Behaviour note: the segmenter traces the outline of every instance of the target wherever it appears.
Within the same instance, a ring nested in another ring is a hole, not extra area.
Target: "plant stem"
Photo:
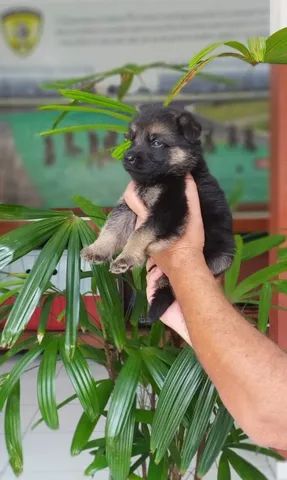
[[[156,406],[156,396],[154,391],[152,391],[150,398],[151,410],[155,410]]]
[[[147,467],[146,462],[145,460],[142,464],[142,471],[143,479],[147,479]]]
[[[200,478],[197,473],[198,470],[199,462],[201,455],[202,454],[205,447],[205,437],[204,437],[199,446],[196,457],[196,464],[195,471],[194,480],[201,480],[201,476]]]
[[[175,466],[174,466],[171,471],[171,480],[181,480],[182,476],[177,467]]]
[[[107,369],[109,376],[111,380],[115,381],[116,377],[116,374],[113,367],[113,356],[109,348],[108,342],[104,341],[104,349],[106,357]]]

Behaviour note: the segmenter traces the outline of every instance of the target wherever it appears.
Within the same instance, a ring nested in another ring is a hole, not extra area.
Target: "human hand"
[[[187,222],[184,234],[166,247],[159,251],[153,254],[154,261],[169,278],[175,269],[182,269],[187,262],[193,262],[193,265],[198,264],[206,265],[203,257],[204,235],[204,231],[197,188],[195,183],[190,175],[186,177],[186,194],[189,212],[189,218]],[[138,218],[136,228],[142,224],[148,216],[148,212],[145,206],[136,193],[135,182],[130,182],[125,192],[124,197],[127,204],[136,214]]]
[[[157,280],[161,277],[164,271],[166,274],[174,268],[181,267],[186,263],[187,258],[196,257],[203,258],[204,233],[199,201],[197,190],[194,180],[189,176],[186,180],[186,192],[191,220],[189,220],[184,235],[162,251],[156,253],[153,259],[149,259],[147,263],[147,298],[150,303],[156,287]],[[191,345],[191,341],[189,335],[181,309],[176,300],[167,310],[162,317],[161,321],[174,330],[188,343]],[[148,210],[136,194],[136,190],[134,182],[130,182],[124,194],[124,198],[129,207],[137,214],[137,218],[136,229],[148,218]],[[158,264],[163,267],[159,268]]]
[[[177,301],[174,301],[170,307],[165,311],[160,320],[167,326],[174,330],[176,332],[190,345],[192,345],[191,341],[186,325],[183,314],[179,305]],[[148,302],[151,303],[156,287],[157,281],[163,274],[159,267],[158,268],[151,257],[147,263],[147,274],[146,278],[147,282],[147,290],[146,290]]]

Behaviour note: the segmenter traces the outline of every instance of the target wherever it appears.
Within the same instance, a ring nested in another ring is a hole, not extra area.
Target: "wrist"
[[[197,275],[197,274],[210,273],[205,260],[202,250],[190,250],[187,252],[178,252],[174,255],[170,255],[166,264],[163,269],[169,278],[172,283],[173,280],[177,281],[179,277],[185,277],[187,272],[191,272]]]

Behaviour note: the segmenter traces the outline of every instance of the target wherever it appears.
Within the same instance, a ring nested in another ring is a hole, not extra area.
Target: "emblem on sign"
[[[30,9],[13,9],[5,12],[1,17],[1,25],[5,40],[11,49],[20,56],[25,56],[30,54],[39,42],[42,31],[42,16],[38,11]]]

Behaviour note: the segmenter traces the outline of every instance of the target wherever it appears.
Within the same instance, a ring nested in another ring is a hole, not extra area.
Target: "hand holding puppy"
[[[204,236],[204,232],[199,200],[196,185],[191,176],[189,174],[186,178],[186,194],[189,210],[189,218],[184,235],[176,240],[165,249],[156,253],[153,258],[149,258],[147,265],[147,298],[149,303],[151,302],[155,291],[157,287],[157,282],[161,277],[163,272],[168,276],[172,270],[185,264],[187,259],[193,258],[196,266],[197,261],[205,262],[203,256]],[[191,345],[191,341],[181,309],[177,301],[174,302],[161,317],[161,321],[166,325],[176,331],[185,341]],[[130,182],[124,194],[124,199],[128,206],[137,216],[136,228],[140,227],[145,221],[148,216],[148,210],[138,196],[134,182]]]

